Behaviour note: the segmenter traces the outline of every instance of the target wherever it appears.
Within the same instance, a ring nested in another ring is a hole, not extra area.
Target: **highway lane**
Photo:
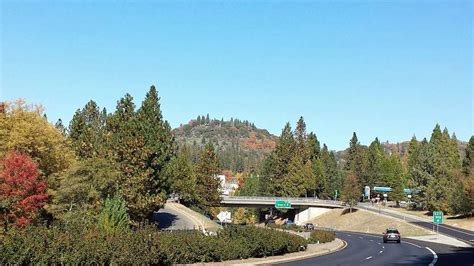
[[[474,231],[459,228],[447,225],[441,224],[439,227],[439,233],[447,235],[453,237],[470,244],[474,246]],[[433,228],[433,223],[420,219],[415,218],[401,214],[379,210],[375,208],[369,206],[363,205],[359,205],[356,207],[373,212],[381,213],[381,214],[401,219],[419,226],[432,230]]]
[[[363,234],[348,232],[338,232],[337,237],[347,242],[347,247],[340,251],[328,255],[282,264],[286,266],[315,265],[428,265],[433,262],[434,257],[430,250],[420,245],[414,243],[402,240],[401,244],[393,243],[383,243],[381,236]]]
[[[470,266],[474,265],[474,248],[460,248],[434,243],[416,240],[402,240],[402,244],[392,243],[383,243],[382,236],[350,232],[337,232],[337,237],[347,242],[347,247],[343,250],[328,255],[287,263],[281,265],[297,266],[302,265],[429,265],[433,263],[438,266],[443,265]]]

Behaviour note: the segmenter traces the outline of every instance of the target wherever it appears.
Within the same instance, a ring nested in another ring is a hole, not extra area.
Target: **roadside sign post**
[[[275,201],[275,208],[280,209],[287,209],[291,208],[291,202],[282,200],[279,200]]]
[[[434,211],[433,214],[433,224],[436,224],[436,230],[438,236],[439,234],[439,224],[442,224],[443,222],[443,212],[441,211]]]

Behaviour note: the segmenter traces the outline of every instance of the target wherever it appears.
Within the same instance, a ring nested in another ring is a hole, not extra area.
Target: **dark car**
[[[269,220],[265,220],[265,225],[274,225],[275,223],[276,222],[272,219],[267,219]]]
[[[399,231],[395,228],[388,228],[388,230],[387,228],[383,234],[383,242],[386,243],[389,241],[395,241],[400,244],[401,238]]]
[[[305,229],[308,230],[314,230],[315,228],[314,224],[310,223],[306,223],[304,226]]]

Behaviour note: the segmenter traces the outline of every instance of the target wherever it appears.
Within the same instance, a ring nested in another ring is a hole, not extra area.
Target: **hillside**
[[[228,121],[213,119],[209,119],[209,116],[199,116],[198,118],[190,120],[189,122],[173,130],[176,141],[180,147],[186,147],[192,159],[196,160],[200,150],[208,143],[212,143],[219,155],[221,161],[221,165],[224,169],[231,170],[235,172],[252,171],[257,170],[262,160],[275,148],[277,137],[271,134],[267,130],[257,128],[254,124],[246,120],[232,119]]]

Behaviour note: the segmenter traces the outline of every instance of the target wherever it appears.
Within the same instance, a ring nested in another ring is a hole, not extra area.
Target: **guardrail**
[[[308,202],[332,204],[336,204],[340,205],[341,203],[340,201],[328,200],[324,200],[315,198],[303,197],[274,197],[252,196],[221,196],[221,200],[224,201],[253,201],[251,200],[258,201],[280,201],[301,202]]]

